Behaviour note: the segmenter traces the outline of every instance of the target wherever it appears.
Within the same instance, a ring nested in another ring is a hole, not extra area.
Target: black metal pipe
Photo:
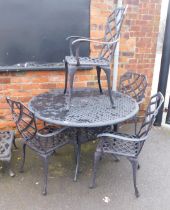
[[[161,63],[160,73],[159,76],[158,91],[159,91],[163,94],[164,98],[166,94],[167,83],[169,70],[170,58],[170,40],[169,36],[170,28],[170,2],[169,0],[168,9],[166,23],[164,38],[162,54]],[[165,104],[163,104],[160,110],[160,111],[157,116],[156,120],[154,124],[156,126],[161,126],[163,113],[164,105]]]
[[[168,110],[166,118],[166,124],[170,124],[170,98],[169,96],[169,101]]]

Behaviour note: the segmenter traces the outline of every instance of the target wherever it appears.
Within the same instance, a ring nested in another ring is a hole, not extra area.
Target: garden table
[[[29,109],[34,113],[35,117],[44,121],[48,123],[59,125],[72,127],[77,130],[77,139],[78,151],[80,151],[81,137],[81,130],[88,128],[91,129],[96,129],[99,133],[101,127],[113,125],[117,124],[126,120],[133,117],[138,111],[139,107],[136,101],[127,95],[117,92],[112,92],[112,96],[114,101],[115,108],[112,108],[108,95],[108,91],[103,91],[103,94],[100,93],[98,89],[80,89],[74,90],[72,97],[72,102],[68,111],[67,106],[69,98],[67,94],[63,94],[63,90],[57,90],[57,89],[49,92],[38,95],[33,97],[30,101],[28,105]],[[78,154],[75,177],[76,181],[79,165],[80,154]]]
[[[66,126],[75,127],[96,127],[117,124],[128,119],[132,117],[137,113],[139,109],[138,105],[136,101],[130,97],[124,94],[117,92],[112,92],[112,95],[115,101],[115,108],[111,108],[110,102],[107,91],[103,91],[101,95],[98,89],[94,89],[88,88],[90,89],[78,89],[73,92],[73,97],[70,109],[68,111],[67,106],[68,98],[67,94],[63,94],[63,90],[55,90],[35,96],[31,99],[28,105],[30,110],[34,113],[37,118],[49,123]]]

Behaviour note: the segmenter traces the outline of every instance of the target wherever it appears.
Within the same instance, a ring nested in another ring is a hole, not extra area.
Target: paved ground
[[[81,164],[81,172],[77,184],[72,181],[74,169],[73,148],[69,146],[62,150],[55,156],[51,158],[49,169],[49,176],[48,195],[45,197],[41,195],[42,169],[41,160],[29,150],[27,150],[27,156],[25,168],[25,172],[21,175],[18,171],[20,161],[21,149],[13,152],[13,158],[12,165],[16,172],[16,178],[9,177],[1,168],[0,175],[0,210],[65,210],[69,209],[78,210],[101,210],[109,209],[120,210],[170,210],[170,127],[165,127],[161,128],[155,128],[153,129],[150,137],[144,146],[143,150],[139,158],[140,162],[141,168],[138,172],[138,186],[141,196],[137,199],[135,198],[133,189],[131,168],[129,162],[123,158],[118,162],[114,162],[111,157],[105,157],[101,162],[98,170],[97,187],[91,191],[88,187],[90,182],[91,174],[93,152],[95,147],[94,143],[83,145]],[[20,141],[16,143],[20,146]]]

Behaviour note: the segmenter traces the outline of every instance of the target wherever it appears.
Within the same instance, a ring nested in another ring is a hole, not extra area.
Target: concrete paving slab
[[[0,201],[0,210],[65,210],[69,209],[78,210],[92,210],[96,209],[101,210],[170,210],[170,127],[166,126],[167,127],[157,127],[153,128],[150,137],[144,146],[143,150],[140,155],[139,160],[141,167],[138,173],[138,185],[140,196],[137,200],[135,196],[133,187],[131,166],[127,160],[122,157],[119,162],[113,161],[112,157],[107,156],[102,159],[99,166],[97,176],[97,187],[94,189],[88,189],[91,178],[93,154],[96,144],[92,142],[82,146],[81,167],[81,172],[77,183],[73,182],[74,168],[74,155],[72,146],[66,146],[50,159],[49,170],[48,195],[46,196],[41,195],[42,178],[42,164],[41,159],[28,149],[27,152],[25,168],[25,172],[21,174],[18,170],[21,159],[21,150],[20,141],[16,142],[19,147],[18,151],[13,151],[12,165],[17,175],[13,178],[9,177],[7,173],[0,169],[0,188],[1,192]],[[127,132],[130,128],[127,124],[122,129]]]

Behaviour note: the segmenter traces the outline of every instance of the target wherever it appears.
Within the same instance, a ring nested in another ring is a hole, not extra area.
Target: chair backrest
[[[145,75],[132,72],[127,72],[121,76],[120,79],[118,90],[121,92],[126,94],[130,96],[135,99],[140,104],[145,97],[145,93],[147,85],[147,80]]]
[[[127,7],[118,7],[110,14],[107,20],[105,31],[104,41],[107,42],[112,42],[118,39],[119,39],[120,33],[121,28]],[[113,60],[114,54],[116,48],[117,42],[116,42],[112,44],[103,44],[102,49],[99,55],[100,58],[105,58],[111,62]]]
[[[145,138],[148,134],[151,129],[154,122],[158,113],[160,108],[162,105],[164,101],[164,99],[163,95],[159,92],[158,93],[152,96],[149,103],[145,113],[145,117],[143,121],[141,126],[137,135],[137,137],[141,138]]]
[[[6,99],[8,104],[9,104],[13,119],[16,124],[17,128],[19,132],[26,141],[31,140],[36,135],[37,131],[36,122],[34,116],[34,115],[28,108],[24,106],[21,102],[12,100],[8,97]]]

